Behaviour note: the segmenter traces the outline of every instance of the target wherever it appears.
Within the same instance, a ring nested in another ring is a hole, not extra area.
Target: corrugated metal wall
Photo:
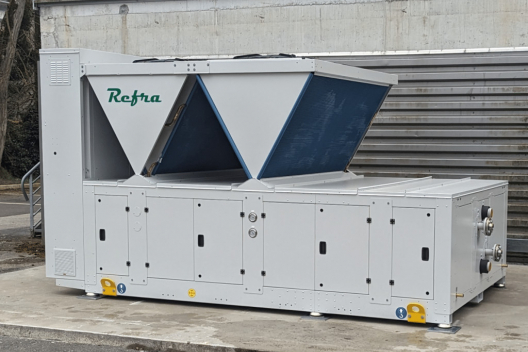
[[[415,177],[431,175],[435,177],[458,178],[469,176],[476,178],[507,179],[510,183],[508,225],[509,237],[528,238],[528,52],[514,51],[508,52],[459,54],[378,56],[326,58],[336,62],[385,72],[398,74],[400,84],[393,88],[350,167],[351,171],[364,175],[403,176]]]

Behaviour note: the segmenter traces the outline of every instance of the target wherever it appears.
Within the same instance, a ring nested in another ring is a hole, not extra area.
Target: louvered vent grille
[[[71,85],[71,64],[70,60],[56,60],[49,62],[50,66],[50,85]]]
[[[75,250],[71,249],[54,249],[55,269],[55,275],[62,276],[72,276],[72,277],[76,276],[75,263]]]

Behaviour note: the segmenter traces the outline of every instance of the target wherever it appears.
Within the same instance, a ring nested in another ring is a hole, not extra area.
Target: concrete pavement
[[[126,352],[131,350],[124,347],[95,346],[82,344],[65,343],[58,341],[50,341],[0,336],[0,351],[11,352]]]
[[[16,193],[4,193],[0,194],[0,217],[14,216],[23,214],[26,215],[26,220],[23,225],[27,227],[29,226],[29,204],[24,198],[20,192]]]
[[[184,351],[310,351],[464,351],[468,350],[487,351],[528,351],[528,266],[511,265],[508,272],[506,289],[491,288],[485,292],[484,301],[477,305],[468,305],[455,314],[455,319],[463,329],[454,335],[427,332],[428,326],[417,325],[401,322],[333,316],[327,322],[301,319],[304,313],[184,303],[180,302],[126,298],[106,298],[96,301],[82,300],[77,298],[83,291],[55,286],[54,280],[46,279],[43,266],[0,275],[0,335],[46,339],[56,339],[67,342],[110,345],[119,347],[134,346],[147,350]]]

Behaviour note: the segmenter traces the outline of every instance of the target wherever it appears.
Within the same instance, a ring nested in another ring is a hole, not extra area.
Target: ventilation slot
[[[71,64],[70,60],[58,60],[49,62],[50,66],[50,85],[71,85]]]
[[[60,276],[69,276],[74,277],[76,276],[75,263],[75,250],[71,249],[54,249],[55,267],[55,275]]]

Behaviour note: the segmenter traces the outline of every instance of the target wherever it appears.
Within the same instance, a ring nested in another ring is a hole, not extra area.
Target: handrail
[[[32,173],[36,171],[36,169],[40,167],[40,162],[39,162],[33,166],[23,177],[21,181],[21,186],[22,192],[26,201],[29,201],[29,198],[26,192],[24,185],[26,180]]]

